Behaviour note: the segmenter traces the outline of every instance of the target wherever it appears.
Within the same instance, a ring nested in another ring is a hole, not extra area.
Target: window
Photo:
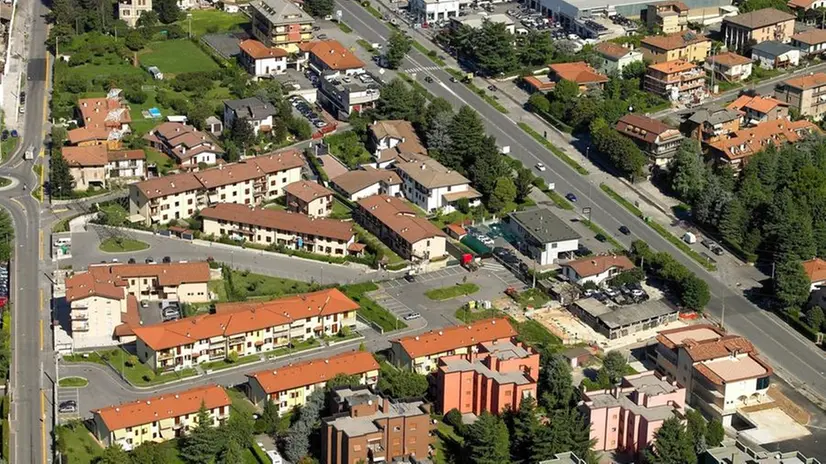
[[[763,377],[757,379],[757,384],[756,388],[759,390],[768,388],[769,384],[769,377]]]
[[[394,426],[393,430],[395,431],[393,432],[397,432],[401,430],[400,426]]]

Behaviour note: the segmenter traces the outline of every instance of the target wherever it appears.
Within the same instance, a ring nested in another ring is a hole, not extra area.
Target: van
[[[686,232],[683,236],[683,241],[689,244],[693,244],[697,242],[697,238],[696,235],[690,232]]]
[[[59,238],[54,241],[55,246],[61,246],[70,245],[71,243],[71,238],[67,237],[62,237],[64,238]]]

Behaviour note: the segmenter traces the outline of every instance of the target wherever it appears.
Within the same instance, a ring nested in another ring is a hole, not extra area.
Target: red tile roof
[[[141,159],[145,160],[146,158],[145,152],[142,150],[122,150],[120,151],[108,151],[107,157],[109,162],[110,161],[142,160]]]
[[[793,78],[783,81],[785,85],[803,90],[826,85],[826,73],[821,72]]]
[[[732,109],[736,111],[743,111],[743,109],[750,109],[764,114],[769,112],[778,106],[788,106],[788,104],[772,97],[759,95],[756,96],[742,95],[727,106],[728,109]]]
[[[778,145],[782,143],[793,143],[801,139],[807,134],[819,131],[818,127],[810,121],[802,120],[793,122],[785,120],[765,121],[754,127],[743,129],[730,133],[725,137],[708,145],[731,161],[748,157],[760,151],[770,145]]]
[[[802,264],[804,269],[811,282],[819,282],[826,281],[826,261],[820,258],[815,258],[810,260],[802,262]]]
[[[413,244],[427,238],[438,237],[444,237],[444,233],[424,217],[418,217],[412,206],[404,200],[387,195],[374,195],[359,200],[358,205],[366,212],[374,217],[400,237],[409,243]]]
[[[61,153],[64,159],[70,167],[102,167],[106,165],[108,160],[107,149],[106,145],[93,145],[91,146],[67,146],[61,148]]]
[[[792,39],[808,45],[815,45],[819,44],[826,43],[826,30],[817,28],[813,28],[806,31],[793,35]]]
[[[665,74],[672,74],[686,71],[691,70],[697,68],[697,66],[693,64],[683,60],[674,60],[650,65],[648,69],[651,70],[655,70],[661,72]]]
[[[362,68],[365,66],[364,62],[357,58],[354,53],[335,40],[324,40],[320,41],[306,43],[299,46],[302,51],[308,52],[313,55],[320,61],[324,63],[329,69],[341,71],[345,70]]]
[[[595,50],[602,55],[616,60],[625,56],[633,51],[632,50],[614,42],[607,42],[600,42],[595,46]]]
[[[71,301],[94,295],[117,299],[123,298],[123,292],[129,278],[155,278],[160,286],[175,286],[185,283],[205,283],[209,281],[210,274],[208,262],[192,262],[188,263],[125,264],[112,264],[90,265],[86,272],[77,273],[65,280],[66,292],[66,301]]]
[[[706,61],[715,65],[720,65],[728,67],[732,67],[732,66],[748,64],[753,61],[749,58],[745,57],[732,52],[726,52],[717,55],[709,56]]]
[[[302,180],[288,184],[285,188],[285,193],[289,194],[306,203],[309,203],[316,199],[329,196],[334,193],[322,185],[316,182]]]
[[[446,352],[464,347],[473,346],[477,344],[516,336],[517,332],[506,318],[492,318],[478,321],[468,325],[461,325],[443,328],[437,332],[432,331],[419,335],[405,337],[396,341],[405,351],[411,359]]]
[[[712,42],[705,36],[692,31],[682,31],[664,35],[644,37],[641,41],[641,46],[644,47],[646,46],[663,50],[673,50],[686,47],[690,45],[706,42]]]
[[[619,132],[625,135],[643,140],[649,143],[654,143],[660,137],[667,139],[673,137],[680,137],[680,132],[676,129],[672,128],[658,120],[645,116],[632,113],[623,116],[617,123],[615,128]]]
[[[257,208],[247,205],[231,203],[222,203],[201,210],[200,216],[206,219],[229,221],[235,223],[252,225],[304,235],[313,235],[330,239],[348,241],[352,239],[354,235],[352,223],[339,220],[323,218],[312,218],[304,214],[263,208]]]
[[[593,68],[585,62],[573,62],[571,63],[560,63],[549,65],[550,72],[555,75],[560,79],[576,82],[581,85],[597,83],[603,83],[608,81],[607,77],[599,73]]]
[[[580,277],[587,277],[600,274],[612,268],[618,268],[622,270],[629,270],[635,267],[629,258],[624,255],[602,255],[604,256],[588,257],[572,261],[562,264],[563,267],[571,267]]]
[[[381,368],[371,353],[367,352],[356,351],[350,353],[346,353],[324,359],[316,359],[271,370],[257,372],[246,376],[258,381],[265,393],[271,394],[323,383],[340,374],[349,375],[360,375],[372,371],[377,371]]]
[[[279,58],[287,57],[288,55],[286,50],[279,48],[271,48],[266,46],[257,40],[252,39],[248,39],[241,42],[239,46],[242,51],[254,59]]]
[[[727,335],[718,339],[711,339],[702,341],[688,340],[684,340],[683,346],[690,358],[695,362],[701,362],[726,357],[734,353],[756,353],[754,346],[746,339],[740,336],[734,335]]]

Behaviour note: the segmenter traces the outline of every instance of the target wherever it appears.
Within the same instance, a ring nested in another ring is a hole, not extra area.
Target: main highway
[[[776,371],[791,383],[821,397],[826,397],[826,354],[772,314],[763,311],[752,304],[739,293],[727,287],[713,273],[709,272],[603,193],[599,187],[577,173],[546,148],[517,126],[519,121],[499,112],[462,84],[449,82],[451,75],[431,62],[428,57],[413,48],[408,54],[401,68],[418,68],[417,80],[436,96],[444,98],[456,108],[466,105],[476,110],[482,119],[489,134],[495,136],[500,146],[511,146],[511,155],[530,167],[541,161],[547,166],[547,171],[538,173],[548,182],[553,183],[561,194],[572,192],[580,199],[577,205],[591,207],[592,219],[628,247],[633,240],[642,240],[656,250],[668,252],[709,284],[712,297],[706,311],[718,320],[724,319],[724,327],[730,331],[747,337],[772,364]],[[390,26],[373,16],[353,0],[336,0],[336,9],[342,10],[342,20],[369,43],[387,43],[392,33]],[[616,234],[622,224],[631,229],[631,236]],[[435,81],[430,84],[423,82],[427,75]]]

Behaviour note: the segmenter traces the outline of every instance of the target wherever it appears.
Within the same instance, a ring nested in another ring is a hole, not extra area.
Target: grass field
[[[88,380],[84,378],[80,377],[66,377],[59,380],[59,387],[84,387],[88,385]]]
[[[85,64],[80,66],[72,67],[71,74],[77,74],[90,80],[95,77],[102,76],[112,77],[125,75],[126,76],[144,76],[145,72],[139,67],[131,66],[128,62],[119,60],[100,64]]]
[[[147,164],[154,163],[157,165],[160,175],[166,175],[169,171],[175,167],[174,161],[167,155],[151,148],[144,148],[144,152],[146,156],[146,160]]]
[[[358,312],[362,317],[377,324],[386,332],[403,329],[407,327],[407,325],[386,309],[375,302],[365,294],[378,288],[374,283],[368,282],[367,283],[348,285],[340,288],[348,297],[352,299],[360,305]]]
[[[220,10],[191,10],[191,20],[192,34],[199,37],[207,33],[219,32],[236,31],[241,30],[243,25],[249,22],[248,17],[241,13],[234,14],[225,12]],[[185,18],[177,23],[185,32],[189,32],[189,27],[190,21]]]
[[[104,451],[91,434],[83,425],[79,424],[63,425],[59,426],[56,430],[57,438],[59,445],[70,459],[71,464],[90,464]]]
[[[294,280],[275,277],[258,274],[245,271],[232,270],[232,280],[236,290],[245,297],[281,296],[299,293],[306,293],[318,289],[315,285],[310,283]]]
[[[144,51],[139,55],[141,63],[146,66],[157,66],[164,74],[166,79],[168,74],[175,74],[187,72],[208,71],[218,69],[217,63],[196,45],[187,39],[151,42]]]
[[[165,120],[165,117],[175,113],[172,109],[164,106],[157,102],[156,97],[157,94],[155,90],[144,90],[148,98],[141,104],[130,104],[131,111],[130,112],[132,120],[131,127],[134,133],[143,134],[148,132]],[[156,108],[161,112],[162,118],[157,119],[147,118],[143,117],[143,111],[151,108]]]
[[[117,253],[141,251],[149,248],[149,245],[138,240],[127,238],[108,238],[101,242],[99,248],[100,250],[108,253]]]
[[[445,300],[475,293],[480,290],[479,286],[473,283],[465,283],[461,284],[433,289],[426,292],[425,295],[432,300]]]

